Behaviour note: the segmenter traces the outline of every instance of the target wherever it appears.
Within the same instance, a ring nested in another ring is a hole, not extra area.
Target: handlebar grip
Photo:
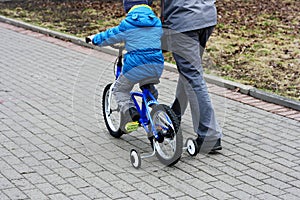
[[[86,37],[85,40],[86,44],[87,43],[93,42],[92,41],[90,37]]]

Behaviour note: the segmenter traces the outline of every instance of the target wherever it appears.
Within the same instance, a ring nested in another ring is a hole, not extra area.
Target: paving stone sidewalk
[[[185,151],[180,161],[173,167],[165,167],[154,157],[142,160],[142,167],[138,171],[132,168],[129,159],[130,148],[136,148],[143,152],[149,152],[151,148],[145,136],[141,130],[118,139],[110,137],[104,125],[101,107],[101,97],[104,86],[113,80],[112,68],[115,57],[100,52],[9,25],[0,22],[0,171],[0,199],[155,199],[300,199],[300,124],[297,117],[298,111],[288,110],[294,119],[278,115],[279,112],[269,112],[275,109],[286,109],[272,104],[265,107],[263,103],[220,87],[209,85],[209,89],[219,121],[224,131],[223,146],[221,153],[212,155],[198,155],[192,158]],[[172,102],[176,85],[177,73],[165,71],[158,88],[160,92],[159,102],[167,104]],[[189,109],[183,117],[182,127],[184,138],[194,137]],[[255,102],[256,107],[249,104]]]

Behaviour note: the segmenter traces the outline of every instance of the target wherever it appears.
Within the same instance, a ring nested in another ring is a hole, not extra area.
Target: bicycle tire
[[[163,104],[160,104],[153,106],[152,110],[150,114],[156,129],[161,129],[159,123],[163,117],[165,119],[163,123],[169,123],[167,127],[171,129],[167,131],[172,131],[171,135],[173,136],[169,137],[171,138],[165,137],[163,141],[158,141],[154,140],[154,141],[156,148],[156,156],[161,163],[167,166],[171,166],[175,164],[180,160],[182,152],[183,144],[183,139],[182,132],[180,128],[180,124],[175,114],[169,107],[169,106]],[[169,149],[170,151],[170,155],[169,156],[167,152],[164,151],[168,151]],[[171,146],[170,148],[165,146],[165,144]]]
[[[118,107],[116,103],[115,101],[114,103],[114,96],[111,94],[110,93],[112,85],[112,83],[110,83],[104,88],[102,96],[102,105],[103,115],[106,127],[112,137],[119,138],[123,135],[123,131],[120,128],[120,111],[118,111]],[[113,103],[115,108],[113,109],[111,109],[112,104],[113,105]],[[117,116],[114,116],[112,114],[113,112],[117,113],[115,114],[113,114]],[[109,96],[111,95],[111,97],[109,100]]]

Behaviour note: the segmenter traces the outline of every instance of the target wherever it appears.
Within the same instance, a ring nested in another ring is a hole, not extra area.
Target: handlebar
[[[113,44],[109,46],[113,47],[112,48],[120,50],[119,51],[119,56],[125,48],[126,47],[122,44]],[[95,35],[93,35],[85,37],[85,42],[89,44],[90,43],[92,43],[92,41]]]
[[[92,43],[92,41],[95,35],[91,35],[86,37],[85,38],[85,42],[88,43]]]
[[[93,40],[89,37],[86,37],[85,40],[86,43],[91,43],[92,41]]]

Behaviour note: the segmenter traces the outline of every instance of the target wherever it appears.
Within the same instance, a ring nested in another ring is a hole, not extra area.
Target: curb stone
[[[298,101],[277,95],[260,90],[253,87],[245,85],[231,81],[223,79],[219,77],[207,74],[204,74],[204,77],[207,82],[219,86],[224,87],[228,89],[239,91],[240,93],[248,95],[266,102],[272,103],[290,108],[295,110],[300,111],[300,101]],[[66,34],[54,31],[48,29],[33,25],[20,21],[13,19],[8,18],[0,15],[0,21],[9,24],[19,27],[27,29],[47,35],[53,37],[71,42],[78,45],[90,48],[109,54],[114,55],[118,55],[118,51],[111,47],[99,47],[88,44],[81,38]],[[169,63],[165,63],[165,69],[173,72],[177,72],[176,65]]]
[[[249,95],[255,98],[268,102],[284,106],[295,110],[300,111],[300,102],[284,97],[274,94],[269,93],[259,90],[255,88],[253,88],[249,90]]]

